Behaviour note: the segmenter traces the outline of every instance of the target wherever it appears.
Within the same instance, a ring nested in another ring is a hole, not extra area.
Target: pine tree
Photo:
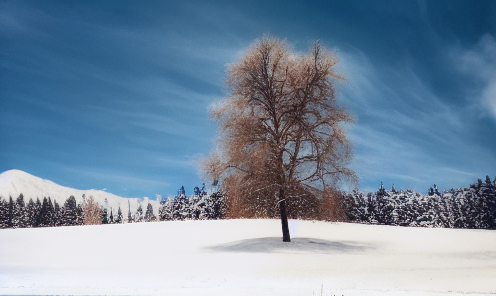
[[[178,192],[178,196],[185,195],[185,191],[184,186],[181,186],[181,187]]]
[[[156,217],[153,212],[153,206],[149,203],[148,202],[147,209],[145,215],[145,221],[148,222],[155,221],[156,219]]]
[[[85,221],[84,220],[84,212],[83,207],[80,203],[78,206],[77,204],[77,218],[76,225],[84,225]]]
[[[53,226],[62,226],[62,212],[58,203],[54,198],[53,205],[54,203],[54,210],[52,220]]]
[[[78,225],[78,210],[75,197],[71,195],[66,201],[65,201],[63,209],[64,208],[62,220],[62,225],[69,226]]]
[[[111,207],[110,217],[109,215],[108,223],[110,224],[114,224],[114,218],[112,209]]]
[[[173,220],[180,220],[191,219],[190,202],[188,197],[184,194],[182,192],[184,192],[184,187],[181,187],[180,191],[178,192],[181,192],[178,196],[176,196],[173,202],[172,208],[173,212]]]
[[[494,229],[496,228],[496,188],[491,181],[490,177],[486,175],[486,179],[484,184],[482,184],[481,188],[478,192],[478,195],[481,201],[481,210],[480,208],[481,214],[480,213],[481,220],[481,228]]]
[[[9,198],[8,209],[7,218],[8,216],[7,223],[7,227],[10,228],[17,228],[18,226],[18,219],[16,211],[16,205],[11,196]]]
[[[35,204],[35,220],[34,227],[42,227],[42,212],[41,214],[42,208],[42,204],[38,197],[37,200]]]
[[[115,219],[115,223],[120,224],[123,222],[123,217],[122,212],[120,206],[118,208],[118,212],[116,217]]]
[[[24,199],[22,192],[17,199],[16,202],[16,214],[18,218],[18,227],[21,228],[29,227],[29,221]]]
[[[466,212],[467,202],[464,190],[458,189],[453,195],[453,203],[452,201],[455,223],[455,228],[467,228],[467,221]]]
[[[144,220],[143,210],[141,205],[140,203],[133,218],[133,221],[136,222],[143,222]]]
[[[196,186],[193,191],[194,192],[194,196],[200,196],[201,194],[201,192],[198,186]]]
[[[226,199],[224,195],[220,192],[215,192],[210,195],[210,199],[212,200],[212,204],[213,210],[212,208],[210,219],[223,219],[226,215]]]
[[[109,224],[108,216],[106,207],[101,210],[102,214],[101,219],[101,224]]]
[[[133,220],[133,216],[131,214],[130,206],[130,202],[128,199],[128,216],[127,223],[131,223],[135,222]]]
[[[8,228],[8,205],[7,201],[3,199],[0,196],[0,228]]]
[[[421,210],[419,204],[419,196],[416,195],[419,193],[415,194],[414,194],[413,190],[409,189],[406,192],[408,199],[406,212],[409,222],[408,226],[413,227],[418,227],[420,222],[419,219]]]
[[[173,220],[173,202],[170,197],[166,199],[162,199],[160,208],[159,209],[159,217],[160,221],[168,221]]]
[[[34,202],[32,198],[30,198],[25,208],[25,215],[26,223],[26,227],[35,227],[36,217],[35,203]]]
[[[55,216],[54,212],[55,212],[53,203],[52,202],[50,197],[48,197],[48,206],[47,204],[48,218],[47,216],[48,225],[46,226],[53,226],[55,225],[54,216]]]
[[[45,196],[41,205],[41,207],[39,217],[39,221],[38,226],[41,227],[45,227],[49,226],[48,213],[48,200]]]
[[[207,206],[205,202],[200,195],[200,191],[198,187],[195,187],[194,191],[195,195],[190,198],[189,209],[190,207],[191,219],[192,219],[196,220],[201,219],[200,216],[204,216],[207,211]]]
[[[384,224],[386,225],[391,224],[392,218],[392,206],[389,199],[389,194],[385,189],[382,182],[381,181],[381,186],[377,192],[376,195],[377,210],[377,214],[376,218],[379,224]]]

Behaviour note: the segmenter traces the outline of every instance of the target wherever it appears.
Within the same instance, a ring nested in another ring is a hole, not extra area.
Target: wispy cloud
[[[474,127],[471,121],[467,121],[464,107],[450,104],[438,96],[407,64],[395,67],[375,66],[362,51],[341,53],[343,63],[340,67],[348,78],[347,82],[339,87],[341,93],[340,102],[356,113],[358,120],[355,126],[350,127],[350,138],[355,148],[355,158],[352,166],[362,180],[367,180],[363,187],[373,187],[378,185],[381,180],[390,183],[397,183],[397,188],[406,187],[413,187],[420,190],[425,190],[435,182],[444,187],[456,186],[462,179],[465,183],[473,181],[475,171],[484,171],[490,167],[487,162],[491,157],[491,152],[470,142],[469,135]],[[469,154],[474,156],[469,163],[466,159]]]
[[[467,49],[460,48],[459,46],[453,48],[450,53],[452,61],[458,70],[472,77],[476,82],[474,87],[466,93],[467,100],[472,103],[472,106],[478,110],[481,114],[490,116],[496,121],[496,41],[492,35],[487,34],[482,36],[477,44]]]

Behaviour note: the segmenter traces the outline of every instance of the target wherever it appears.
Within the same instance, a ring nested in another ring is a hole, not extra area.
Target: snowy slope
[[[139,295],[309,295],[371,295],[494,295],[496,289],[496,231],[434,228],[414,228],[289,220],[292,243],[282,243],[279,220],[209,220],[205,221],[176,221],[110,225],[0,230],[0,295],[14,294]]]
[[[40,178],[19,170],[10,170],[0,174],[0,197],[7,199],[11,196],[16,199],[22,193],[26,204],[31,197],[35,202],[38,197],[41,202],[44,197],[50,197],[58,202],[61,207],[64,203],[72,194],[75,197],[78,204],[82,203],[84,194],[86,198],[92,196],[99,205],[106,207],[110,213],[111,208],[115,214],[119,206],[125,217],[130,207],[133,214],[141,202],[144,212],[148,203],[152,203],[154,209],[154,213],[157,214],[159,205],[159,201],[151,200],[147,197],[141,198],[125,198],[117,196],[107,192],[93,189],[89,190],[80,190],[62,186],[51,181]],[[105,201],[107,198],[107,204]]]

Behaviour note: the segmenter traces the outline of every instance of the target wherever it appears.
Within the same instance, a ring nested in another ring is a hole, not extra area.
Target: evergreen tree
[[[69,226],[78,225],[78,210],[75,197],[71,195],[65,202],[64,204],[64,208],[62,220],[62,225]]]
[[[107,212],[107,208],[103,208],[102,213],[101,220],[101,224],[109,224],[108,216]]]
[[[16,207],[16,204],[10,195],[9,199],[8,208],[8,218],[7,222],[8,228],[17,228],[18,226],[18,219]]]
[[[148,222],[155,221],[156,219],[156,217],[153,212],[153,206],[149,203],[148,202],[147,209],[145,215],[145,221]]]
[[[376,197],[374,193],[369,193],[371,192],[367,193],[367,207],[368,219],[368,223],[373,224],[378,224],[378,218],[377,220],[378,212],[377,210],[378,206],[376,202]]]
[[[3,199],[0,196],[0,228],[8,228],[8,205],[7,201]]]
[[[486,179],[484,184],[482,184],[481,188],[478,192],[479,199],[481,200],[481,212],[480,216],[481,220],[481,228],[494,229],[496,228],[496,188],[491,181],[490,177],[486,175]]]
[[[15,213],[18,218],[18,227],[21,228],[29,227],[29,221],[24,199],[22,192],[17,199],[16,202],[16,213]]]
[[[382,182],[381,181],[381,186],[377,192],[375,198],[377,205],[377,209],[376,207],[377,213],[376,218],[379,224],[387,224],[385,225],[391,224],[392,218],[392,206],[389,199],[389,194],[385,189]]]
[[[205,216],[205,212],[208,212],[208,207],[206,203],[202,198],[200,195],[200,191],[198,187],[195,187],[194,191],[195,195],[190,198],[189,205],[191,215],[191,219],[192,219],[196,220],[204,218],[203,216]],[[199,217],[201,216],[203,217],[201,218]]]
[[[62,212],[58,203],[54,198],[53,204],[54,208],[54,210],[52,220],[53,221],[52,224],[54,226],[62,226]]]
[[[166,199],[162,199],[160,208],[159,209],[159,217],[160,221],[168,221],[173,220],[173,202],[170,197]]]
[[[53,213],[55,212],[53,203],[52,202],[50,197],[48,197],[48,203],[47,208],[48,214],[47,218],[48,224],[47,226],[54,226],[55,224],[54,218],[55,214]]]
[[[143,210],[141,205],[140,203],[133,218],[133,221],[136,222],[143,222],[144,220]]]
[[[419,205],[420,203],[419,199],[420,197],[418,193],[414,193],[411,189],[407,189],[406,193],[408,197],[407,208],[406,210],[407,214],[406,214],[409,219],[410,222],[409,222],[408,226],[414,227],[418,227],[420,222],[419,219],[421,211],[421,209]]]
[[[210,199],[212,200],[212,204],[213,210],[212,208],[210,219],[223,219],[226,215],[226,200],[224,195],[220,192],[215,192],[210,195]]]
[[[133,220],[133,216],[131,215],[130,206],[130,202],[128,199],[128,217],[127,221],[128,223],[132,223],[134,222]]]
[[[355,189],[351,194],[347,194],[344,198],[345,210],[348,220],[352,222],[364,223],[368,223],[369,220],[367,212],[367,200],[362,193]]]
[[[198,186],[196,186],[193,191],[194,192],[194,196],[200,196],[201,194],[201,192]]]
[[[115,223],[120,224],[123,222],[123,217],[122,212],[120,206],[118,208],[118,212],[116,217],[115,219]]]
[[[438,196],[441,196],[440,191],[439,193],[438,188],[436,184],[432,185],[434,186],[434,194]]]
[[[467,202],[464,190],[459,189],[455,192],[454,192],[452,200],[453,200],[452,204],[454,216],[454,222],[455,228],[467,228],[467,219],[466,215],[467,211],[466,209],[468,202]]]
[[[84,212],[83,207],[80,203],[78,206],[77,204],[77,221],[76,225],[84,225],[85,222],[84,217]]]
[[[108,221],[109,224],[113,224],[114,222],[114,220],[112,208],[111,209],[110,215]]]
[[[36,206],[32,198],[30,198],[26,207],[27,227],[35,227],[36,225],[36,220],[38,213],[37,214]]]
[[[45,227],[49,226],[50,221],[49,217],[48,208],[48,200],[45,196],[43,199],[39,216],[39,221],[38,226],[41,227]]]
[[[486,186],[492,186],[492,183],[490,178],[487,174],[486,176],[486,181],[485,179]]]
[[[175,197],[172,207],[173,213],[173,220],[180,220],[191,219],[190,204],[189,198],[184,194],[182,193]],[[181,187],[180,191],[178,192],[184,192],[184,187]]]
[[[37,200],[35,204],[35,222],[34,227],[42,227],[42,212],[41,214],[42,208],[42,204],[38,197]]]

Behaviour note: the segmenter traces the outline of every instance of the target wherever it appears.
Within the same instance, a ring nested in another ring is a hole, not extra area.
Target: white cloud
[[[394,182],[397,188],[409,187],[424,191],[435,182],[442,188],[464,186],[473,181],[478,172],[487,170],[487,161],[492,158],[485,148],[466,140],[475,127],[466,113],[466,109],[459,105],[451,104],[449,100],[439,96],[423,78],[417,74],[407,62],[393,66],[377,65],[362,52],[358,50],[342,54],[339,72],[345,74],[349,80],[338,88],[339,101],[358,116],[358,122],[349,129],[349,137],[356,151],[352,166],[361,180],[367,181],[361,188],[379,186],[382,179],[388,187]],[[488,88],[488,97],[493,94],[494,88]],[[467,160],[471,154],[471,161]]]
[[[475,99],[474,103],[483,114],[487,114],[496,120],[496,41],[491,35],[487,34],[480,38],[479,42],[470,49],[464,49],[456,48],[451,51],[451,58],[456,65],[458,70],[475,78],[478,82],[478,89],[475,90],[475,96],[469,99]]]

